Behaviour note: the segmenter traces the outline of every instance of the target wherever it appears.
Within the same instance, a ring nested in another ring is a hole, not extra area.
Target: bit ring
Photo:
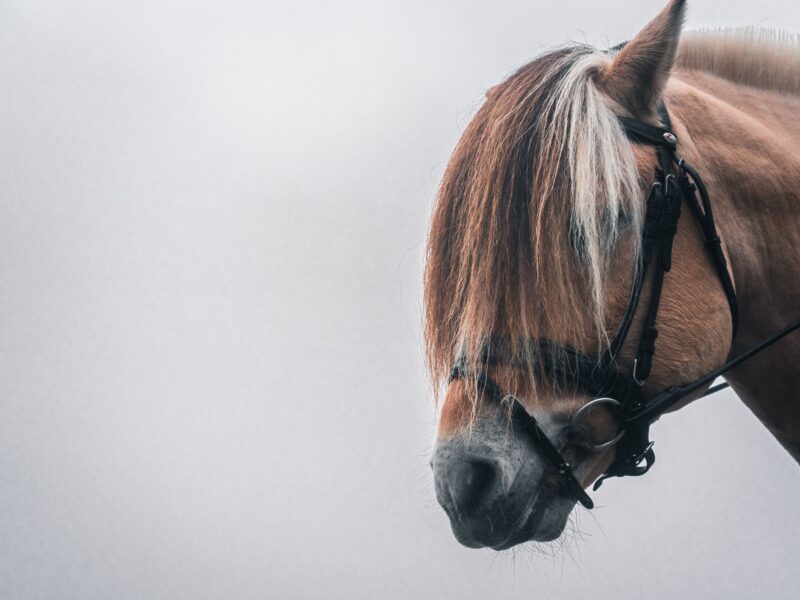
[[[602,397],[593,399],[579,408],[571,417],[569,423],[571,429],[574,429],[574,424],[593,406],[600,404],[609,404],[615,407],[620,407],[620,402],[615,399],[608,397]],[[618,443],[625,433],[625,430],[620,430],[618,434],[613,438],[606,442],[592,446],[588,451],[595,452],[599,452],[611,447]]]

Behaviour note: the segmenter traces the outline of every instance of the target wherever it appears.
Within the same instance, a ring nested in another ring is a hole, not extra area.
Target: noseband
[[[701,229],[706,247],[728,301],[732,323],[732,336],[735,340],[738,323],[737,298],[715,223],[707,190],[699,174],[676,154],[678,138],[673,134],[667,108],[661,102],[658,107],[661,127],[624,117],[617,118],[631,142],[653,146],[657,153],[658,167],[646,199],[646,211],[641,242],[641,259],[637,264],[628,304],[620,326],[606,351],[599,359],[547,340],[538,340],[527,344],[524,353],[527,365],[544,375],[595,397],[576,411],[569,422],[572,429],[593,406],[604,404],[614,413],[620,425],[619,433],[613,439],[593,447],[594,452],[615,446],[615,460],[593,486],[596,491],[606,478],[644,475],[655,462],[653,443],[649,438],[649,426],[682,398],[710,384],[717,378],[800,327],[799,319],[709,373],[690,383],[665,389],[653,397],[645,397],[642,390],[650,374],[658,335],[656,324],[664,277],[671,267],[673,238],[676,232],[682,204],[685,199]],[[525,365],[502,362],[509,354],[504,340],[492,340],[481,352],[477,362],[480,366],[474,376],[479,390],[495,402],[508,402],[512,421],[515,427],[527,434],[556,470],[569,494],[587,508],[593,508],[593,502],[583,488],[562,452],[546,435],[534,417],[527,412],[517,398],[507,394],[485,373],[489,367],[500,365],[521,367]],[[637,309],[648,269],[653,271],[651,292],[633,365],[626,374],[616,368],[618,355],[627,337]],[[450,381],[467,378],[469,373],[466,357],[461,357],[452,368]],[[707,389],[703,397],[729,387],[726,382]]]

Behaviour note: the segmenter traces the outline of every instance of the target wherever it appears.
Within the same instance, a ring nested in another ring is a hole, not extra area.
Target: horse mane
[[[435,385],[446,378],[453,360],[461,354],[476,361],[481,349],[493,336],[512,334],[509,361],[525,353],[525,340],[548,338],[583,347],[594,342],[594,349],[607,342],[605,286],[612,251],[624,229],[640,232],[642,215],[640,184],[631,146],[595,84],[596,75],[610,59],[608,54],[582,45],[552,51],[527,64],[489,91],[485,102],[462,135],[446,169],[434,204],[428,245],[424,289],[426,351]],[[631,269],[638,258],[638,234],[632,237],[633,252],[625,253]]]
[[[761,28],[748,27],[685,32],[682,37],[676,64],[679,68],[704,71],[734,82],[758,88],[800,95],[800,35]]]

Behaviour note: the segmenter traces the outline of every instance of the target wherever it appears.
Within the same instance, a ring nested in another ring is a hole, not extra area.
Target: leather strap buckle
[[[654,442],[650,441],[641,451],[625,459],[625,462],[638,467],[642,461],[646,459],[648,454],[654,446]],[[646,468],[649,469],[649,464]]]

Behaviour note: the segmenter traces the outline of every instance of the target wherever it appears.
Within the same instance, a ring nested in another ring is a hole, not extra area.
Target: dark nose
[[[491,488],[496,476],[495,468],[487,462],[479,460],[466,460],[457,465],[453,470],[449,487],[459,511],[464,512],[470,512],[480,504],[482,499]]]
[[[481,506],[492,488],[497,478],[496,468],[489,462],[478,459],[464,459],[448,465],[447,472],[443,473],[450,498],[457,512],[463,515],[471,513]]]

